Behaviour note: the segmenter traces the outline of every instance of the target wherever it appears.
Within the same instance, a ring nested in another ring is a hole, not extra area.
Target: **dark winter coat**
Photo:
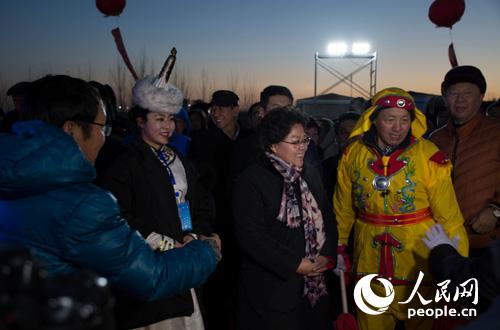
[[[304,283],[303,276],[295,273],[305,253],[304,227],[290,228],[277,220],[283,188],[283,178],[266,159],[246,169],[238,178],[235,184],[235,191],[233,204],[235,224],[234,229],[242,254],[238,300],[238,328],[246,329],[332,329],[329,322],[328,297],[323,297],[313,309],[303,295]],[[336,225],[331,206],[327,199],[318,173],[308,170],[307,164],[302,174],[319,206],[323,215],[327,239],[320,255],[335,256],[335,249],[337,241]],[[300,201],[300,189],[296,196]]]
[[[479,307],[479,309],[486,309],[500,293],[500,241],[496,240],[491,243],[488,249],[483,253],[478,256],[470,256],[467,258],[460,255],[455,248],[447,244],[441,244],[431,250],[429,257],[429,265],[433,275],[438,282],[448,280],[452,280],[448,287],[452,288],[457,287],[462,283],[472,278],[476,278],[478,281],[479,306],[469,305],[472,308]]]
[[[111,166],[104,177],[102,183],[103,187],[110,190],[117,199],[122,211],[122,215],[126,218],[130,226],[138,230],[145,239],[152,232],[166,235],[179,242],[183,241],[184,234],[181,227],[174,190],[167,171],[147,144],[141,139],[137,139],[127,149]],[[189,290],[170,298],[147,304],[141,301],[122,296],[118,298],[116,311],[118,326],[123,327],[137,327],[141,325],[151,324],[168,318],[191,315],[193,311],[193,303]],[[200,183],[196,172],[190,162],[180,157],[186,172],[188,188],[186,199],[190,204],[193,232],[199,234],[208,234],[212,233],[211,226],[215,217],[215,211],[212,198]]]
[[[238,252],[232,229],[231,193],[232,185],[229,174],[231,158],[235,147],[239,142],[252,132],[240,126],[237,138],[233,141],[223,131],[212,124],[213,126],[193,137],[190,150],[190,156],[200,173],[200,180],[213,193],[217,212],[217,220],[215,224],[215,231],[220,235],[222,242],[222,253],[223,257],[216,270],[204,286],[204,295],[206,312],[204,320],[207,329],[223,329],[233,322],[235,311],[235,302],[237,289]]]
[[[232,155],[237,144],[243,139],[252,133],[252,132],[240,126],[238,136],[235,140],[231,140],[222,130],[216,127],[211,127],[210,129],[198,135],[192,139],[189,157],[192,160],[200,174],[200,178],[207,189],[209,189],[213,194],[217,209],[217,219],[216,232],[224,231],[231,217],[230,207],[231,185],[229,173]]]

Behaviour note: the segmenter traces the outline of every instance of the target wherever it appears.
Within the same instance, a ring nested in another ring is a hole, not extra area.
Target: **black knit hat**
[[[479,87],[481,94],[485,94],[487,84],[485,79],[481,71],[477,68],[473,66],[457,66],[448,71],[441,85],[441,91],[444,96],[449,87],[457,83],[464,82],[468,82],[476,85]]]

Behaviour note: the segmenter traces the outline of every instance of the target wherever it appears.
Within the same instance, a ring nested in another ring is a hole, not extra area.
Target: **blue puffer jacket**
[[[81,152],[74,140],[60,129],[39,121],[17,122],[12,134],[0,134],[0,241],[18,243],[29,246],[37,257],[47,266],[50,274],[69,273],[83,268],[91,270],[108,279],[110,283],[144,299],[152,300],[182,292],[203,283],[216,267],[215,253],[207,243],[199,241],[190,242],[186,247],[159,253],[152,251],[143,238],[129,227],[125,220],[121,217],[116,199],[108,192],[99,188],[91,183],[95,176],[94,168]]]

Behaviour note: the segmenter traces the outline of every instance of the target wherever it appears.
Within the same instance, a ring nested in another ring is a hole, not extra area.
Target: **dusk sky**
[[[251,91],[255,94],[268,84],[280,84],[288,86],[297,98],[312,96],[314,91],[314,52],[325,53],[328,42],[343,40],[347,42],[362,41],[370,42],[378,57],[377,90],[394,85],[409,90],[438,94],[443,75],[450,69],[447,53],[450,37],[449,28],[437,28],[428,20],[428,9],[433,0],[328,0],[254,0],[250,1],[226,0],[128,0],[125,9],[119,18],[103,16],[96,8],[94,0],[0,0],[0,88],[2,93],[15,82],[22,80],[32,80],[49,73],[66,74],[111,83],[111,76],[119,57],[110,30],[119,25],[132,63],[146,57],[148,69],[157,72],[173,46],[179,51],[176,69],[188,77],[191,98],[201,97],[200,84],[202,73],[210,82],[209,89],[225,89],[237,84],[239,94]],[[454,25],[452,33],[459,64],[477,65],[483,72],[488,82],[486,99],[500,98],[500,0],[466,0],[466,8],[461,20]],[[336,80],[324,71],[320,71],[320,91]],[[352,63],[345,60],[332,62],[335,67],[345,73],[352,71]],[[368,87],[368,71],[364,70],[353,78],[358,84]],[[351,95],[351,90],[345,87],[331,90],[337,94]]]

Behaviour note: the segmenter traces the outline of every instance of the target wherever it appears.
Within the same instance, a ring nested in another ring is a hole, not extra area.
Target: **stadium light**
[[[348,47],[346,42],[333,42],[329,44],[327,48],[328,54],[332,56],[337,56],[341,57],[347,54]]]
[[[365,55],[369,53],[370,51],[370,44],[366,42],[354,42],[352,46],[352,54],[355,55]]]

